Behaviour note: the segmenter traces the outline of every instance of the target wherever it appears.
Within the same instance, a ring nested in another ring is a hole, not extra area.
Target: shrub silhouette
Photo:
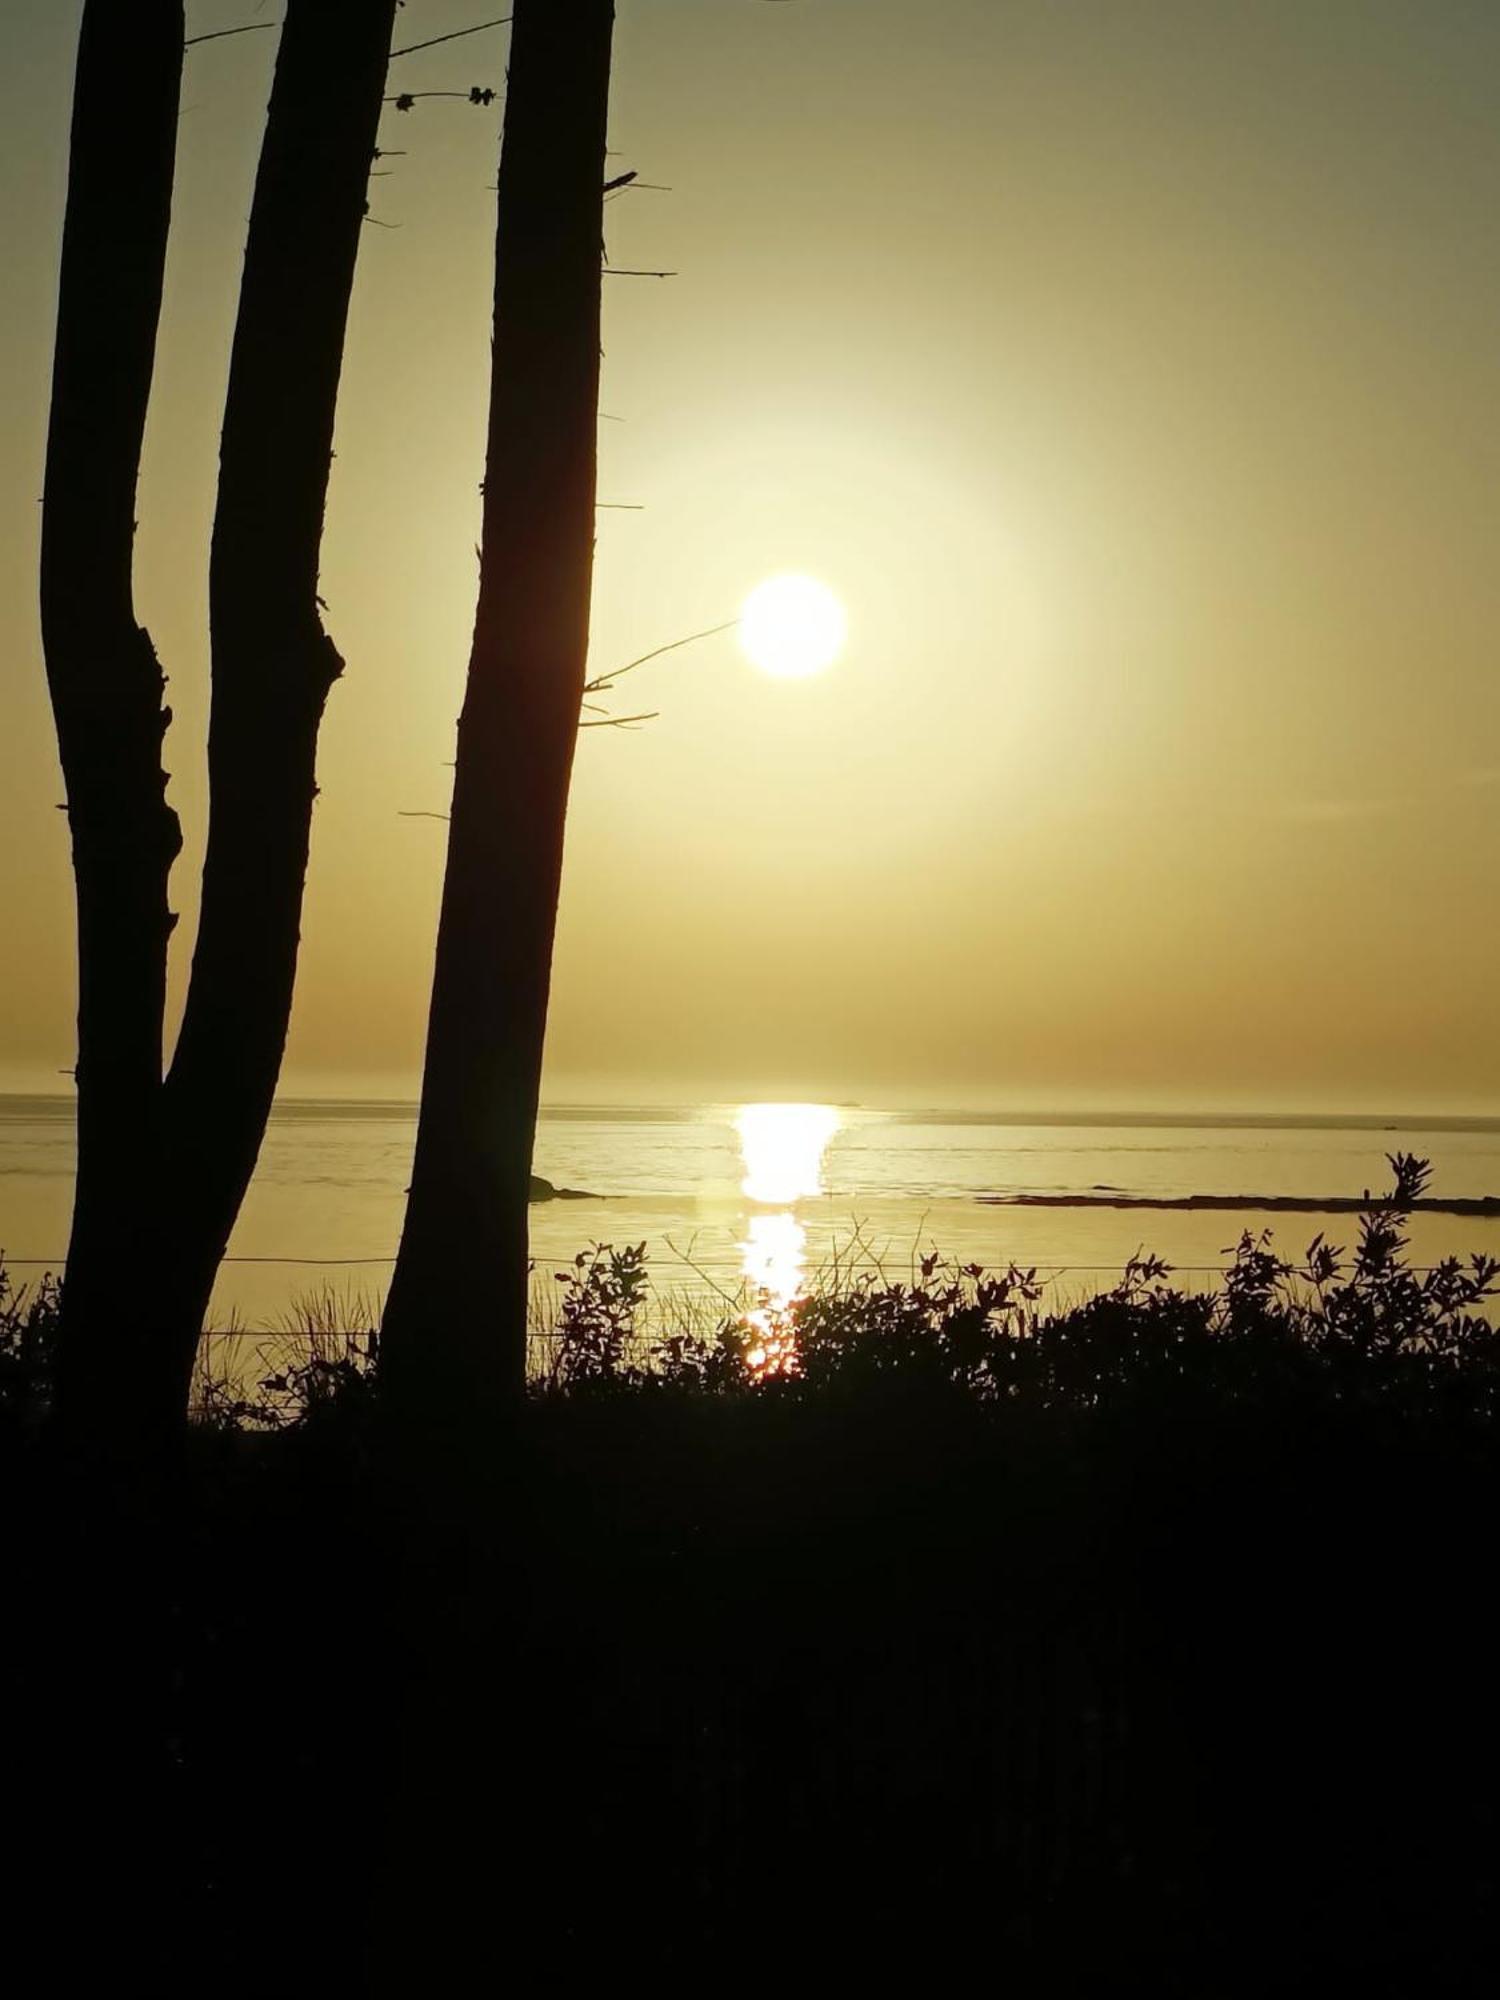
[[[926,1254],[905,1282],[841,1269],[788,1306],[668,1316],[653,1325],[647,1246],[595,1243],[553,1274],[563,1296],[538,1338],[532,1393],[544,1399],[661,1396],[809,1403],[944,1397],[992,1410],[1083,1413],[1152,1398],[1254,1404],[1289,1394],[1422,1416],[1492,1419],[1500,1406],[1500,1338],[1484,1310],[1500,1287],[1500,1259],[1477,1253],[1418,1270],[1410,1262],[1408,1217],[1431,1177],[1427,1161],[1392,1153],[1392,1192],[1368,1199],[1352,1251],[1315,1236],[1298,1261],[1279,1256],[1271,1229],[1241,1235],[1214,1291],[1187,1291],[1174,1284],[1172,1266],[1152,1254],[1131,1258],[1112,1287],[1080,1304],[1048,1313],[1036,1270],[1012,1265],[998,1271]],[[198,1381],[197,1425],[222,1432],[280,1431],[316,1423],[358,1427],[379,1391],[379,1343],[368,1305],[326,1297],[305,1302],[271,1346],[275,1364],[252,1383],[207,1369]],[[59,1292],[54,1279],[17,1291],[0,1261],[0,1425],[33,1426],[48,1406],[55,1356]],[[767,1313],[793,1346],[791,1365],[759,1374],[747,1359],[764,1338]]]
[[[997,1272],[927,1254],[904,1283],[870,1273],[842,1276],[782,1309],[779,1326],[790,1337],[795,1362],[773,1375],[758,1376],[745,1360],[762,1336],[761,1324],[730,1313],[709,1330],[657,1333],[638,1324],[649,1295],[645,1247],[595,1246],[559,1277],[567,1294],[550,1332],[550,1356],[539,1385],[548,1394],[673,1391],[694,1396],[778,1397],[801,1402],[889,1395],[962,1397],[979,1406],[1080,1412],[1157,1395],[1246,1403],[1294,1392],[1334,1402],[1372,1402],[1408,1412],[1494,1416],[1500,1375],[1500,1341],[1482,1309],[1496,1293],[1500,1261],[1485,1255],[1447,1259],[1421,1272],[1411,1266],[1407,1220],[1430,1177],[1428,1162],[1396,1152],[1391,1194],[1368,1198],[1352,1253],[1316,1236],[1296,1263],[1278,1255],[1271,1230],[1241,1235],[1214,1292],[1184,1291],[1155,1255],[1132,1258],[1113,1287],[1080,1305],[1046,1313],[1036,1271],[1012,1265]]]
[[[1211,1992],[1259,1998],[1291,1963],[1356,1970],[1361,1991],[1466,1992],[1444,1969],[1487,1951],[1500,1755],[1492,1724],[1489,1582],[1497,1517],[1495,1260],[1479,1257],[1414,1269],[1406,1228],[1426,1167],[1397,1154],[1391,1193],[1371,1199],[1349,1251],[1318,1238],[1288,1261],[1268,1233],[1243,1235],[1212,1292],[1186,1292],[1160,1258],[1140,1256],[1098,1298],[1048,1312],[1035,1272],[923,1258],[901,1282],[836,1272],[784,1312],[796,1365],[771,1375],[747,1365],[771,1302],[689,1311],[651,1297],[644,1245],[594,1245],[557,1276],[562,1297],[536,1339],[531,1402],[495,1452],[506,1531],[428,1627],[467,1743],[454,1806],[484,1772],[528,1826],[517,1891],[532,1916],[515,1963],[554,1984],[614,1971],[646,1912],[661,1965],[697,1977],[716,1951],[751,1952],[745,1902],[770,1868],[777,1893],[753,1908],[767,1972],[826,1953],[845,1972],[888,1971],[905,1949],[928,1982],[978,1950],[1002,1959],[1015,1990]],[[183,1458],[184,1583],[161,1644],[160,1807],[184,1832],[183,1932],[261,1991],[314,1966],[329,1990],[352,1990],[347,1953],[379,1890],[367,1866],[369,1833],[390,1795],[378,1724],[400,1658],[389,1623],[391,1521],[371,1446],[381,1361],[355,1310],[326,1299],[307,1306],[256,1388],[223,1377]],[[34,1429],[48,1393],[55,1292],[0,1289],[0,1432]],[[247,1935],[235,1889],[293,1825],[317,1847],[322,1893]],[[68,1554],[29,1449],[9,1455],[27,1568],[66,1584]],[[49,1715],[50,1681],[24,1646],[0,1661],[0,1695]],[[37,1797],[56,1796],[57,1726],[34,1730]],[[538,1724],[487,1748],[486,1722],[519,1714]],[[274,1782],[265,1782],[263,1726],[278,1747]],[[649,1857],[650,1895],[620,1859]]]
[[[33,1430],[48,1406],[55,1365],[60,1309],[60,1285],[54,1277],[45,1275],[35,1289],[15,1289],[0,1253],[0,1430]]]

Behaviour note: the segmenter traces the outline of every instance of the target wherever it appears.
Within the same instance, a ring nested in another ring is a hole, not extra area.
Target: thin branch
[[[638,667],[675,650],[735,628],[741,621],[737,618],[657,647],[618,668],[609,670],[585,685],[584,693],[595,693],[605,691],[619,678]]]
[[[186,38],[183,44],[184,49],[203,43],[249,32],[263,31],[278,27],[280,23],[264,22],[221,30]]]
[[[715,1280],[710,1272],[696,1260],[692,1253],[696,1243],[696,1233],[685,1251],[680,1249],[670,1237],[664,1238],[668,1249],[677,1257],[734,1310],[737,1316],[743,1316],[746,1303],[742,1294],[737,1297],[729,1292]]]
[[[645,511],[644,503],[596,503],[596,510],[603,511]]]
[[[673,270],[658,270],[628,269],[605,265],[603,274],[607,276],[613,275],[662,279],[676,277],[679,273]]]
[[[451,815],[435,812],[415,810],[398,810],[397,816],[402,817],[438,820],[445,822],[450,821]]]
[[[617,182],[607,183],[604,192],[604,205],[610,205],[626,193],[638,191],[651,191],[668,192],[675,191],[667,184],[646,183],[631,175],[623,177]]]
[[[660,710],[619,717],[611,717],[600,720],[582,721],[577,725],[580,729],[604,727],[615,728],[625,728],[658,718]]]
[[[415,44],[392,50],[389,59],[394,60],[399,57],[512,22],[512,16],[504,16]]]
[[[496,94],[492,87],[473,86],[468,91],[440,90],[417,92],[406,92],[383,98],[381,103],[393,105],[401,112],[409,111],[417,100],[443,98],[464,100],[476,105],[487,105],[493,102]]]

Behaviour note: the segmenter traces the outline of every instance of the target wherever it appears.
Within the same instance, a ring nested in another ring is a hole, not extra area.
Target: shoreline
[[[979,1194],[975,1202],[985,1207],[1187,1211],[1356,1214],[1392,1210],[1390,1199],[1370,1195],[1314,1197],[1251,1194],[1167,1196],[1095,1191],[1075,1194]],[[1400,1212],[1487,1218],[1500,1217],[1500,1196],[1489,1195],[1478,1197],[1445,1197],[1423,1196],[1405,1205]]]

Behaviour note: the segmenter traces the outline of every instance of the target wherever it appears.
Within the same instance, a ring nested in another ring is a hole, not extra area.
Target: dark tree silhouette
[[[419,1439],[464,1419],[481,1435],[486,1419],[512,1405],[524,1384],[528,1193],[569,785],[586,670],[593,546],[605,138],[614,6],[611,0],[516,0],[499,177],[492,384],[485,476],[479,597],[462,715],[413,1180],[385,1320],[382,1358],[391,1401]]]
[[[78,45],[43,508],[40,592],[44,652],[65,781],[76,891],[78,944],[77,1173],[53,1397],[53,1414],[81,1480],[58,1484],[31,1514],[53,1559],[39,1603],[24,1620],[43,1700],[28,1725],[48,1746],[46,1784],[25,1840],[41,1854],[68,1854],[71,1889],[90,1906],[91,1925],[42,1923],[65,1983],[84,1931],[106,1937],[149,1985],[154,1971],[136,1911],[152,1907],[149,1849],[160,1873],[161,1851],[140,1835],[154,1797],[151,1743],[167,1681],[160,1645],[165,1600],[151,1482],[115,1476],[161,1466],[148,1380],[138,1365],[154,1338],[152,1288],[140,1276],[160,1198],[163,1018],[169,933],[168,876],[181,841],[162,766],[163,679],[150,638],[135,618],[132,583],[136,485],[154,365],[172,195],[184,35],[181,0],[87,0]],[[11,1566],[22,1579],[37,1553],[28,1546]]]
[[[209,743],[210,819],[199,925],[182,1029],[165,1088],[170,1171],[165,1268],[170,1324],[163,1391],[177,1410],[183,1406],[212,1284],[257,1158],[284,1050],[294,982],[315,783],[316,742],[326,696],[343,663],[319,616],[319,557],[346,325],[390,46],[396,0],[288,0],[254,194],[227,394],[210,571],[212,702]]]
[[[162,679],[147,635],[135,625],[131,593],[134,492],[151,378],[169,215],[184,28],[182,5],[88,4],[80,42],[43,527],[42,608],[48,668],[67,784],[80,911],[79,1166],[58,1381],[59,1416],[137,1445],[180,1424],[211,1286],[256,1160],[284,1048],[295,972],[321,710],[343,663],[319,619],[318,566],[345,331],[397,0],[288,0],[256,183],[227,393],[210,576],[213,688],[209,749],[210,823],[198,933],[183,1027],[169,1076],[161,1078],[170,869],[181,842],[161,771]],[[149,1287],[128,1276],[144,1254],[154,1264]]]
[[[168,875],[180,843],[178,821],[165,796],[163,679],[149,635],[136,622],[131,588],[136,486],[155,352],[171,204],[184,31],[181,0],[89,0],[83,14],[77,63],[42,522],[41,615],[47,671],[63,766],[76,886],[78,942],[78,1168],[65,1286],[57,1398],[60,1417],[92,1427],[127,1422],[139,1390],[132,1325],[146,1289],[127,1277],[156,1213],[164,996],[169,932]]]

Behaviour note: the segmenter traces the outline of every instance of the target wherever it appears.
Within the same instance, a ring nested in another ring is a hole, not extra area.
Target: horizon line
[[[869,1103],[864,1100],[785,1096],[720,1095],[655,1099],[543,1098],[538,1117],[596,1116],[619,1119],[631,1114],[653,1114],[731,1110],[754,1104],[819,1104],[872,1119],[1014,1126],[1111,1127],[1336,1128],[1388,1131],[1500,1130],[1500,1109],[1484,1112],[1294,1110],[1280,1107],[1259,1111],[1223,1108],[1083,1107],[1076,1109],[1003,1106],[948,1106],[920,1103]],[[292,1090],[275,1095],[272,1111],[338,1108],[353,1111],[393,1110],[416,1115],[418,1097]],[[76,1105],[68,1091],[0,1090],[0,1104]]]

